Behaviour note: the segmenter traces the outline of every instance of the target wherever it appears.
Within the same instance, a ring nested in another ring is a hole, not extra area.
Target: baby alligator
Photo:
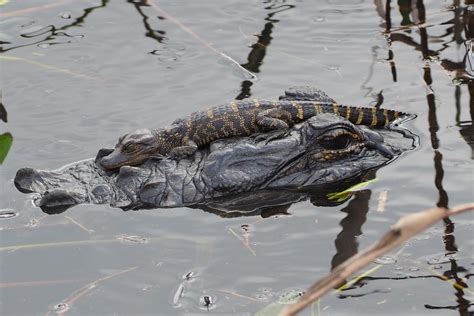
[[[198,148],[204,146],[217,139],[239,136],[246,136],[255,135],[256,139],[269,141],[283,136],[289,131],[289,127],[321,113],[331,113],[343,117],[354,124],[381,127],[388,125],[399,117],[406,114],[395,110],[346,106],[338,104],[324,94],[322,99],[321,92],[317,91],[314,98],[310,100],[313,92],[309,91],[304,98],[287,98],[277,101],[262,101],[254,100],[234,101],[224,105],[213,107],[205,111],[198,111],[185,118],[174,121],[170,126],[153,130],[141,129],[121,137],[113,152],[100,160],[100,165],[106,169],[112,170],[125,165],[138,165],[152,157],[165,157],[178,158],[192,155]]]

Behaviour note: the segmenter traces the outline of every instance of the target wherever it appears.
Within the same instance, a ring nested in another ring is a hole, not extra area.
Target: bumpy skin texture
[[[170,126],[154,130],[141,129],[121,137],[114,151],[100,160],[101,166],[110,170],[118,168],[124,165],[139,165],[152,156],[179,158],[190,156],[199,148],[219,139],[237,136],[248,136],[260,133],[257,139],[268,141],[282,137],[288,133],[289,127],[323,113],[329,113],[340,116],[357,125],[365,125],[373,127],[384,127],[405,114],[394,110],[345,106],[338,104],[319,89],[302,87],[286,90],[284,96],[280,97],[279,101],[263,101],[255,100],[233,101],[228,104],[214,107],[207,110],[193,113],[186,118],[175,120]]]
[[[293,127],[289,135],[266,144],[262,142],[256,143],[247,137],[219,140],[196,152],[192,158],[176,160],[168,159],[158,161],[150,160],[138,167],[123,166],[118,173],[105,171],[96,165],[93,159],[75,163],[54,171],[45,171],[29,168],[20,169],[15,178],[16,187],[23,192],[39,192],[37,203],[46,213],[59,213],[71,206],[81,203],[108,204],[126,209],[185,206],[202,208],[208,210],[217,204],[222,206],[222,200],[230,196],[232,209],[255,203],[241,196],[251,191],[252,195],[268,205],[282,204],[303,199],[307,196],[305,189],[326,186],[355,177],[386,164],[402,153],[415,147],[416,137],[405,130],[384,129],[375,131],[363,126],[357,126],[339,117],[329,114],[321,114]],[[323,140],[328,136],[347,132],[350,137],[347,144],[343,142],[340,150],[336,150]],[[97,159],[111,151],[103,150]],[[249,212],[254,211],[255,207],[248,207]]]

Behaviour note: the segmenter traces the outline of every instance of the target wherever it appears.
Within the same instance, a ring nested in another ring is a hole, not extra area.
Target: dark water
[[[0,140],[4,152],[12,144],[0,168],[1,249],[0,311],[1,315],[41,315],[62,312],[72,315],[145,315],[254,314],[279,299],[281,294],[303,290],[338,263],[374,241],[403,214],[435,206],[450,206],[473,201],[474,84],[471,80],[474,62],[468,53],[470,36],[474,31],[474,15],[462,1],[281,1],[147,1],[26,0],[10,2],[0,8],[1,71]],[[274,99],[291,85],[311,85],[319,87],[340,102],[355,105],[373,105],[380,101],[386,107],[417,114],[418,118],[405,126],[420,136],[421,147],[377,172],[377,179],[340,207],[315,207],[309,202],[296,203],[290,208],[291,216],[263,218],[255,217],[225,219],[197,210],[179,209],[124,212],[104,206],[78,206],[59,216],[44,216],[27,195],[17,192],[12,183],[16,170],[25,166],[54,169],[70,162],[94,156],[99,148],[112,145],[120,134],[139,128],[164,125],[184,114],[237,98],[252,97]],[[474,269],[473,215],[464,215],[441,222],[368,268],[368,276],[348,289],[325,296],[307,315],[375,314],[467,315],[474,312],[472,273]],[[378,211],[379,194],[388,194],[384,211]]]

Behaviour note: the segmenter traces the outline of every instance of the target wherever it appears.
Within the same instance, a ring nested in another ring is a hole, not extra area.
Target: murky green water
[[[253,314],[279,299],[281,294],[302,291],[338,263],[374,241],[403,214],[435,206],[450,206],[473,201],[473,130],[474,102],[473,61],[468,52],[474,17],[462,1],[295,1],[153,1],[24,0],[7,2],[0,12],[1,72],[0,141],[4,149],[11,146],[0,167],[0,209],[16,211],[19,216],[1,219],[0,308],[1,315],[41,315],[67,311],[67,315],[142,315]],[[274,99],[292,85],[317,85],[339,102],[354,105],[372,105],[383,100],[383,106],[419,115],[405,126],[420,136],[420,147],[377,172],[377,180],[340,207],[315,207],[309,202],[296,203],[290,208],[291,216],[264,218],[253,217],[226,219],[193,209],[148,210],[124,212],[104,206],[78,206],[59,216],[44,216],[27,195],[17,192],[12,181],[18,169],[25,166],[50,169],[95,155],[99,148],[113,145],[119,135],[138,128],[164,125],[185,114],[236,98],[251,97]],[[472,272],[474,268],[473,215],[464,215],[440,223],[371,266],[367,277],[347,290],[326,296],[306,315],[385,314],[467,315],[473,312]],[[384,212],[378,211],[380,193],[388,195]]]

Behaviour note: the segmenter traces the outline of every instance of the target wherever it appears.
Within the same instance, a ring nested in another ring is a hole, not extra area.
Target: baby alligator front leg
[[[285,136],[289,133],[289,126],[286,121],[288,118],[288,112],[282,109],[278,108],[271,108],[263,111],[257,114],[256,122],[259,129],[266,133],[259,133],[254,135],[255,142],[264,141],[267,143],[272,140],[281,138]]]
[[[184,144],[184,145],[173,148],[170,152],[169,155],[170,158],[180,160],[178,159],[187,158],[191,156],[196,152],[198,148],[197,144],[193,141],[191,140],[187,140]]]

